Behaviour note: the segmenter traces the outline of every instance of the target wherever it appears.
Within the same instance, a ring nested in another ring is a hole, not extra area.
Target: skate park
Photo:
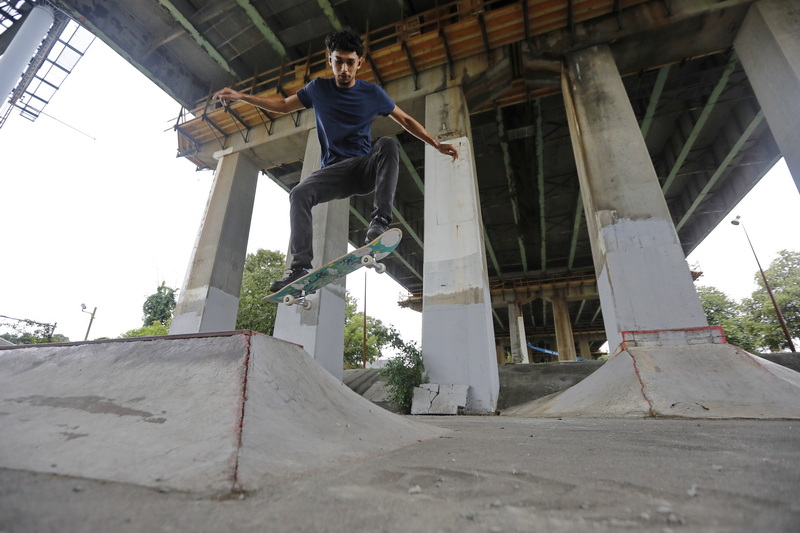
[[[537,530],[632,529],[793,530],[798,509],[788,496],[797,485],[797,373],[727,345],[720,329],[707,327],[684,257],[782,154],[794,175],[792,106],[769,108],[796,94],[797,42],[785,33],[797,25],[796,14],[788,2],[697,2],[567,3],[550,11],[540,2],[456,2],[390,18],[395,36],[375,33],[365,76],[384,85],[402,106],[469,155],[455,165],[435,159],[384,123],[374,124],[375,135],[396,135],[406,154],[394,221],[407,234],[388,270],[412,295],[404,303],[423,312],[423,354],[432,383],[468,385],[463,417],[391,417],[345,389],[340,355],[345,285],[321,292],[314,312],[281,309],[274,339],[233,329],[255,180],[274,179],[289,188],[319,163],[311,112],[273,118],[233,107],[229,114],[207,101],[208,87],[187,75],[159,76],[159,60],[172,45],[205,50],[184,7],[151,16],[180,33],[148,56],[105,26],[128,18],[139,23],[146,1],[106,16],[78,2],[61,3],[148,72],[189,110],[176,132],[180,152],[195,165],[216,167],[214,184],[169,338],[3,350],[4,411],[15,421],[3,441],[4,506],[25,525],[44,530],[60,522],[99,529],[124,515],[122,528],[145,530],[162,523],[187,530],[254,529],[270,521],[285,530]],[[509,350],[521,366],[527,362],[526,338],[551,345],[566,363],[608,341],[615,356],[587,378],[559,395],[496,413],[499,394],[498,356]],[[365,199],[324,206],[315,215],[319,258],[338,254],[348,243],[363,240]],[[306,76],[323,75],[324,61],[306,49],[300,58],[243,82],[266,91],[296,91]],[[320,15],[332,21],[356,8],[357,2],[342,2]],[[127,501],[152,509],[154,523],[123,510]],[[33,511],[35,502],[59,504],[53,516]],[[360,516],[340,510],[349,504],[374,503]],[[705,184],[689,180],[711,161]],[[113,511],[83,514],[103,504]],[[227,65],[241,71],[240,56]]]

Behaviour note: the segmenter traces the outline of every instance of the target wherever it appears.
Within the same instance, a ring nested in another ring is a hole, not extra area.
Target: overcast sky
[[[55,331],[75,341],[84,339],[90,316],[81,311],[81,304],[98,311],[88,338],[114,337],[142,325],[142,304],[162,281],[175,288],[181,287],[213,178],[211,171],[196,172],[192,163],[176,157],[177,138],[171,128],[180,106],[100,41],[96,41],[45,109],[46,114],[33,123],[13,112],[0,132],[3,160],[0,181],[0,224],[4,230],[0,266],[0,315],[58,324]],[[800,196],[782,161],[732,213],[741,215],[765,269],[780,249],[800,250],[800,232],[795,217],[800,211]],[[754,291],[755,261],[740,228],[725,222],[689,257],[689,262],[698,262],[704,274],[699,283],[715,286],[738,300]],[[286,251],[288,237],[288,195],[264,176],[259,183],[248,252],[262,248]],[[420,314],[395,306],[402,288],[387,277],[368,272],[368,313],[400,329],[406,340],[420,340]],[[365,276],[360,272],[348,277],[348,289],[359,298],[363,292]]]

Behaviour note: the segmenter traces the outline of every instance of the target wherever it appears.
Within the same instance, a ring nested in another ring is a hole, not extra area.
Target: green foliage
[[[145,337],[168,335],[171,319],[165,324],[163,324],[157,320],[152,321],[150,325],[141,327],[141,328],[130,330],[121,335],[122,338]]]
[[[722,326],[729,343],[733,344],[753,353],[770,351],[775,352],[788,348],[788,344],[760,273],[756,272],[754,276],[759,288],[739,304],[717,289],[706,287],[698,287],[698,293],[710,324]],[[800,253],[781,250],[777,257],[765,271],[766,275],[793,339],[800,337]],[[795,340],[796,347],[800,344]]]
[[[173,311],[176,305],[175,293],[177,289],[166,287],[164,281],[158,288],[156,292],[148,297],[143,305],[143,326],[148,328],[154,321],[164,325],[171,319]]]
[[[356,300],[348,293],[346,297],[346,318],[344,340],[344,369],[362,368],[364,363],[364,313],[356,313]],[[394,338],[399,335],[392,327],[388,327],[380,320],[367,315],[367,332],[366,345],[367,349],[366,362],[370,363],[381,357],[383,350],[388,347],[393,347]]]
[[[49,337],[43,337],[30,333],[25,333],[16,335],[8,333],[0,334],[0,337],[14,344],[36,344],[53,343],[70,342],[69,338],[61,334],[53,334]]]
[[[800,252],[781,250],[776,258],[764,272],[772,289],[776,301],[786,322],[790,334],[793,339],[800,337]],[[759,346],[774,352],[789,348],[788,343],[779,322],[777,314],[764,284],[761,274],[758,272],[753,275],[760,289],[742,302],[743,313]],[[798,348],[798,342],[794,339],[795,347]]]
[[[57,324],[43,323],[28,319],[17,319],[12,317],[0,316],[0,327],[5,327],[10,329],[14,333],[5,333],[0,336],[1,337],[15,344],[35,344],[61,342],[69,342],[68,338],[60,334],[53,334]]]
[[[742,348],[750,352],[759,352],[758,347],[752,334],[752,328],[744,323],[742,306],[721,291],[713,287],[699,286],[697,291],[707,318],[709,325],[721,326],[729,343]]]
[[[389,392],[389,402],[401,412],[410,413],[413,397],[413,390],[421,384],[428,382],[422,358],[422,353],[413,341],[404,344],[397,334],[392,344],[401,350],[401,355],[389,360],[380,373],[387,381],[387,388]]]
[[[247,255],[245,264],[236,325],[237,329],[256,331],[261,333],[273,335],[278,304],[264,301],[264,297],[269,293],[269,285],[271,281],[282,278],[286,260],[285,255],[277,251],[259,249],[256,253]]]

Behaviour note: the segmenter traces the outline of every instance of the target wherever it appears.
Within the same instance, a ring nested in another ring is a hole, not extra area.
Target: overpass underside
[[[370,2],[343,0],[326,4],[329,27],[345,22],[363,30],[368,50],[360,78],[381,84],[395,101],[441,141],[458,143],[463,156],[453,165],[384,118],[373,123],[373,136],[395,135],[401,146],[401,174],[392,223],[404,231],[403,243],[387,262],[389,273],[410,293],[404,303],[423,312],[423,352],[433,380],[470,384],[474,411],[490,410],[496,398],[496,377],[485,359],[510,351],[516,362],[531,360],[525,341],[558,351],[564,361],[587,355],[607,340],[614,351],[627,331],[693,329],[707,326],[685,258],[784,153],[797,181],[797,109],[781,103],[798,101],[798,17],[792,1],[632,0],[462,0],[439,6],[437,2],[400,2],[400,17],[372,11]],[[175,59],[192,46],[206,50],[202,60],[185,60],[180,69],[152,76],[185,106],[177,123],[179,154],[202,168],[216,168],[209,206],[173,325],[176,333],[233,329],[257,173],[262,171],[288,191],[320,164],[312,110],[281,117],[238,102],[223,110],[208,96],[234,77],[238,89],[261,94],[293,94],[313,77],[330,75],[319,40],[330,28],[322,25],[302,53],[288,46],[270,70],[263,70],[264,58],[247,54],[247,42],[230,51],[232,40],[259,31],[249,48],[263,50],[269,36],[289,39],[291,27],[278,32],[276,18],[264,17],[272,2],[209,3],[192,15],[190,8],[161,0],[170,16],[159,11],[157,23],[184,29],[142,37],[128,46],[128,55],[146,71],[159,73],[158,55]],[[321,293],[313,316],[282,308],[275,332],[303,345],[333,373],[341,372],[335,351],[343,313],[343,285]],[[315,212],[316,261],[326,260],[363,241],[373,199],[358,196]],[[109,37],[113,23],[97,15],[90,23],[121,49],[123,37]],[[131,2],[125,15],[141,19],[144,2]],[[87,2],[69,1],[73,14],[89,13]],[[302,5],[280,12],[299,16]]]
[[[444,86],[462,86],[469,107],[490,284],[492,288],[494,329],[500,344],[507,345],[514,325],[507,304],[518,303],[528,339],[537,345],[557,351],[551,287],[572,285],[577,278],[582,288],[566,301],[573,333],[590,344],[581,346],[585,357],[606,341],[598,290],[586,290],[585,278],[594,278],[591,249],[561,85],[562,68],[566,54],[594,43],[608,42],[686,255],[694,249],[781,156],[742,66],[733,49],[732,39],[751,2],[706,3],[703,7],[677,2],[628,2],[616,12],[611,2],[584,2],[585,13],[570,15],[565,6],[545,16],[534,2],[484,2],[481,10],[462,10],[463,3],[446,12],[425,13],[369,34],[369,58],[360,76],[382,84],[403,108],[420,118],[423,96]],[[202,168],[216,167],[215,151],[246,148],[267,174],[288,191],[300,180],[306,143],[297,143],[294,151],[269,147],[281,120],[298,131],[302,116],[279,117],[242,105],[234,105],[229,113],[203,98],[178,126],[180,153]],[[401,177],[396,199],[395,222],[407,235],[396,256],[388,261],[389,272],[410,294],[404,304],[421,310],[425,240],[424,221],[424,146],[412,136],[394,129],[392,121],[382,120],[374,125],[376,135],[395,135],[402,145]],[[240,88],[267,94],[278,92],[292,94],[312,77],[329,75],[323,51],[241,82]],[[349,206],[349,242],[362,243],[373,198],[354,197]]]

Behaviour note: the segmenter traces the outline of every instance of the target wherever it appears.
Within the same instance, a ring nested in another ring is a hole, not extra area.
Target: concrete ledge
[[[271,480],[377,454],[444,434],[443,430],[386,412],[360,397],[324,370],[299,346],[247,331],[194,337],[157,337],[135,340],[24,346],[0,349],[0,409],[3,413],[3,430],[0,434],[0,467],[114,481],[154,487],[208,493],[253,490],[269,485]]]
[[[582,361],[578,362],[559,362],[536,364],[507,364],[499,366],[500,390],[498,400],[498,410],[503,410],[541,398],[568,388],[580,382],[603,366],[606,361]]]
[[[544,398],[506,410],[502,414],[512,416],[581,416],[602,417],[625,416],[652,416],[694,418],[729,418],[800,419],[800,374],[728,344],[692,344],[680,346],[650,345],[643,347],[627,346],[597,371],[575,386]]]

